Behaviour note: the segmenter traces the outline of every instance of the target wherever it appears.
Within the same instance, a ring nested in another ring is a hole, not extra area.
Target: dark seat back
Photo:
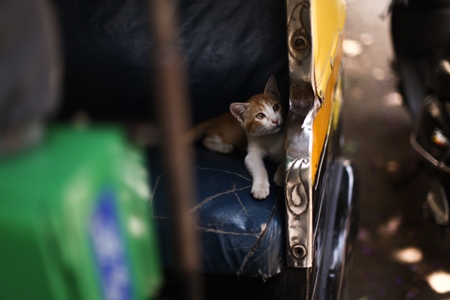
[[[285,1],[269,0],[229,0],[225,1],[203,0],[179,0],[180,44],[186,57],[194,120],[196,122],[217,115],[228,109],[229,103],[236,101],[244,101],[253,94],[261,92],[265,83],[271,74],[275,74],[282,94],[287,97],[288,81],[288,59],[287,55]],[[93,118],[104,119],[147,119],[155,116],[154,109],[149,103],[152,97],[151,86],[151,77],[159,75],[152,72],[150,65],[151,43],[147,1],[141,0],[55,0],[56,8],[61,23],[64,48],[65,68],[64,102],[61,112],[63,116],[68,116],[80,110],[88,112]]]

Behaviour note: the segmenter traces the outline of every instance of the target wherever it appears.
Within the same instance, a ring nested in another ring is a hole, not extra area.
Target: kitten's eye
[[[256,116],[257,119],[261,120],[265,118],[266,117],[264,113],[258,113]]]
[[[276,112],[280,109],[280,105],[279,104],[275,104],[273,107],[274,112]]]

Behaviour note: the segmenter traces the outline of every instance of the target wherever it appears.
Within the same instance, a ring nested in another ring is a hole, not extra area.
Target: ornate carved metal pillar
[[[326,169],[323,165],[325,163],[328,149],[329,135],[336,130],[341,104],[341,81],[343,65],[343,52],[342,47],[345,18],[345,0],[320,1],[312,0],[287,0],[287,16],[290,82],[290,105],[286,141],[287,166],[286,187],[286,192],[288,240],[288,255],[287,265],[293,267],[308,268],[313,266],[314,248],[314,234],[313,213],[315,197],[313,193]]]
[[[288,245],[287,264],[291,267],[311,267],[313,255],[313,240],[311,176],[310,168],[312,110],[315,98],[311,83],[312,47],[310,13],[310,0],[287,0],[287,17],[290,83],[290,110],[288,118],[288,127],[286,140],[287,160],[287,170],[285,192],[287,211]]]

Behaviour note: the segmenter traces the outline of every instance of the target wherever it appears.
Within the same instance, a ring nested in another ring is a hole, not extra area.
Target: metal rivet
[[[293,35],[291,39],[291,47],[295,50],[300,52],[308,48],[309,43],[307,38],[304,35],[302,31],[303,30],[296,30]]]
[[[307,46],[307,42],[306,38],[305,38],[301,36],[298,36],[294,38],[292,44],[294,49],[298,51],[300,51],[306,48]]]
[[[306,248],[302,245],[298,244],[292,247],[292,253],[295,258],[300,259],[304,258],[306,256],[307,252]]]
[[[319,92],[319,97],[322,101],[324,98],[324,93],[321,89]]]
[[[322,105],[324,101],[324,93],[321,89],[318,93],[318,98],[320,105]]]

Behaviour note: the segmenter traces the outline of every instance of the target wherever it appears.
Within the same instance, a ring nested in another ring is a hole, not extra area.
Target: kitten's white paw
[[[273,179],[275,184],[280,187],[283,187],[285,182],[284,169],[281,165],[277,169]]]
[[[274,177],[274,183],[279,187],[283,187],[284,185],[284,179],[283,172],[277,172]]]
[[[267,182],[262,182],[264,183],[254,184],[253,185],[251,191],[251,193],[255,199],[266,199],[270,192],[269,186],[270,187],[269,183]]]

